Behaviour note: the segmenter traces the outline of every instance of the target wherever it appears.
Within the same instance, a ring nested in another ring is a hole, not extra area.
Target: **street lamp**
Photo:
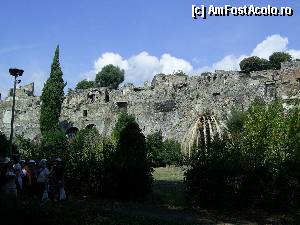
[[[9,71],[10,75],[11,75],[15,78],[14,80],[13,97],[12,113],[11,122],[11,128],[10,137],[9,154],[10,158],[12,156],[13,138],[13,126],[14,122],[15,100],[16,88],[16,84],[21,82],[21,80],[17,80],[17,78],[23,75],[24,70],[19,69],[15,68],[10,68]]]

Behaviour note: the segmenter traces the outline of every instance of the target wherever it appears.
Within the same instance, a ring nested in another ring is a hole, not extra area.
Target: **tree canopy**
[[[96,86],[101,87],[108,87],[112,89],[117,89],[120,83],[122,83],[124,80],[124,70],[123,70],[118,67],[111,64],[104,66],[100,72],[96,74],[96,80],[95,78]]]
[[[287,62],[292,61],[292,57],[289,53],[281,52],[274,52],[269,58],[270,63],[273,69],[277,69],[277,70],[281,69],[281,63],[283,62]]]
[[[258,71],[270,69],[270,64],[268,60],[264,59],[262,59],[256,56],[252,56],[244,59],[240,62],[240,67],[243,72],[249,73],[254,71]]]
[[[83,89],[87,89],[95,87],[95,82],[93,81],[89,81],[85,79],[86,80],[83,80],[77,83],[76,88],[76,90]]]

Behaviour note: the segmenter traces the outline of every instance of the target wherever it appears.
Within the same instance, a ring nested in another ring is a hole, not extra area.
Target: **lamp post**
[[[14,77],[14,81],[13,96],[12,114],[11,119],[11,128],[10,137],[9,150],[9,154],[10,158],[12,156],[13,138],[13,128],[14,120],[15,114],[14,116],[15,107],[15,103],[16,87],[17,83],[20,83],[21,81],[22,80],[17,80],[18,77],[22,76],[24,70],[19,69],[15,68],[11,68],[10,70],[9,68],[9,73]]]

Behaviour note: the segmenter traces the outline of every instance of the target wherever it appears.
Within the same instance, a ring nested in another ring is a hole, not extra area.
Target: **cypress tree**
[[[61,111],[64,95],[64,90],[65,84],[63,79],[63,75],[59,61],[59,46],[57,46],[51,67],[50,77],[49,77],[44,86],[42,92],[41,101],[42,101],[40,117],[40,129],[43,136],[48,132],[58,129],[59,119]]]

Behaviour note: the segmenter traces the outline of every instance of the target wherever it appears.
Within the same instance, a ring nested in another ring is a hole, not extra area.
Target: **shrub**
[[[0,132],[0,156],[4,157],[5,156],[8,154],[9,142],[4,134]]]
[[[221,140],[213,140],[205,151],[199,151],[197,156],[186,175],[187,193],[190,199],[199,205],[222,206],[226,203],[230,206],[238,205],[249,206],[263,206],[286,207],[299,205],[300,185],[300,152],[300,138],[300,115],[299,107],[294,108],[289,112],[285,112],[280,101],[276,101],[269,105],[264,105],[256,100],[251,106],[247,112],[243,113],[242,112],[233,114],[227,124],[231,124],[229,131],[228,138],[225,137]]]
[[[54,129],[56,130],[49,131],[44,133],[42,139],[41,144],[41,148],[42,152],[40,156],[45,158],[49,158],[61,156],[66,152],[68,145],[68,143],[65,132],[61,129]]]
[[[287,62],[292,61],[292,57],[289,53],[281,52],[274,52],[269,58],[270,64],[272,68],[273,69],[277,69],[277,70],[281,69],[281,63],[283,62]]]
[[[125,125],[121,130],[117,144],[116,151],[112,157],[111,165],[107,165],[105,172],[104,188],[106,196],[116,197],[122,199],[129,199],[136,200],[143,199],[151,191],[152,178],[151,174],[152,170],[149,164],[147,157],[146,143],[145,138],[136,122],[132,120],[131,116],[120,115],[120,119]],[[116,129],[120,127],[117,125]]]
[[[147,136],[147,148],[148,158],[152,166],[157,167],[159,167],[169,165],[182,165],[184,156],[181,150],[181,148],[180,143],[174,140],[168,139],[164,141],[162,135],[161,131],[153,133]]]
[[[175,165],[177,166],[182,165],[184,157],[183,153],[182,152],[180,143],[176,141],[171,139],[168,139],[164,141],[163,146],[164,150],[163,155],[164,163],[167,165]]]
[[[65,155],[66,167],[65,178],[66,182],[66,186],[71,192],[75,194],[92,195],[100,195],[102,190],[103,171],[106,158],[114,151],[114,147],[110,139],[106,137],[102,137],[99,133],[95,127],[91,129],[84,129],[79,131],[74,139],[70,141],[68,150]]]
[[[163,143],[163,139],[161,131],[157,132],[156,132],[147,136],[147,140],[146,140],[148,159],[149,161],[153,167],[158,167],[165,166],[166,164],[163,157],[163,150],[164,152]]]
[[[270,69],[270,62],[269,64],[268,60],[262,59],[256,56],[252,56],[244,59],[240,62],[240,67],[243,72],[249,73],[254,71],[258,71]]]
[[[40,144],[36,143],[35,143],[32,141],[23,137],[24,136],[16,136],[15,140],[15,144],[17,147],[18,152],[23,159],[40,159],[42,158],[44,154],[41,152],[41,148]]]

